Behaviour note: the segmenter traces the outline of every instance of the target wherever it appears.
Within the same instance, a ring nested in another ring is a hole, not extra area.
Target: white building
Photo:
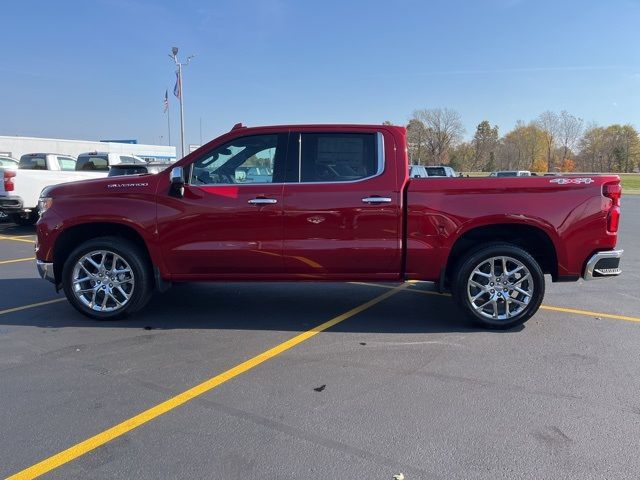
[[[135,143],[127,143],[116,141],[90,141],[14,136],[0,136],[0,155],[13,157],[19,160],[22,155],[29,153],[50,153],[65,154],[77,157],[79,154],[94,151],[119,153],[138,156],[146,160],[176,161],[176,150],[175,146],[147,145]]]

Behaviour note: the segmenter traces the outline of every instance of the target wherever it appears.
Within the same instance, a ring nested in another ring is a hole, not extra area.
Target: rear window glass
[[[427,172],[429,176],[446,176],[446,173],[445,168],[441,167],[426,167]]]
[[[21,157],[19,164],[19,169],[40,170],[47,170],[46,161],[46,156],[28,156],[26,155]]]
[[[76,170],[87,171],[108,171],[109,169],[108,160],[107,156],[88,156],[81,155],[78,159],[76,165]]]

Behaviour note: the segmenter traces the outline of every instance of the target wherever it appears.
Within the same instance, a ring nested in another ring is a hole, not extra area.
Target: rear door
[[[401,269],[401,193],[397,185],[395,163],[395,144],[392,136],[385,131],[361,128],[341,130],[304,129],[291,133],[284,196],[284,267],[287,274],[302,278],[357,278],[388,279],[397,278]]]
[[[233,139],[205,153],[185,168],[189,172],[182,198],[158,196],[158,224],[161,246],[168,269],[176,278],[241,278],[280,275],[283,269],[283,223],[282,208],[283,182],[288,133],[249,135]],[[257,169],[261,175],[247,174]]]

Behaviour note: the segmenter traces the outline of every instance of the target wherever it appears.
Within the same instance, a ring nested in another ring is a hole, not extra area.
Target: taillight
[[[603,186],[603,195],[612,200],[612,206],[609,210],[607,217],[607,229],[609,232],[616,233],[619,227],[620,209],[620,201],[622,190],[620,183],[609,183],[604,185]]]
[[[607,220],[607,230],[612,233],[616,233],[618,231],[620,214],[620,207],[616,206],[612,206],[608,213]]]
[[[620,201],[622,190],[622,186],[618,183],[609,183],[604,185],[603,186],[603,195],[608,198],[612,199],[614,206],[620,206]]]
[[[4,191],[7,192],[14,191],[14,187],[15,187],[13,180],[13,179],[16,175],[16,172],[11,170],[5,170],[4,173]]]

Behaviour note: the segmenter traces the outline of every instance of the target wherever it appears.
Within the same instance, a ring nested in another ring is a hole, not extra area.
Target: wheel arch
[[[558,278],[558,254],[554,242],[545,230],[537,226],[518,223],[499,223],[472,227],[457,238],[449,252],[445,269],[445,278],[449,283],[460,258],[478,246],[496,242],[513,244],[527,251],[538,263],[545,274],[550,274],[554,280]]]
[[[141,233],[132,226],[120,223],[112,222],[92,222],[88,223],[83,223],[68,227],[62,231],[56,240],[53,252],[53,257],[55,281],[56,285],[60,285],[63,267],[66,261],[73,250],[86,241],[95,238],[109,236],[119,237],[128,240],[138,247],[145,255],[145,260],[152,268],[156,264],[148,247]]]

